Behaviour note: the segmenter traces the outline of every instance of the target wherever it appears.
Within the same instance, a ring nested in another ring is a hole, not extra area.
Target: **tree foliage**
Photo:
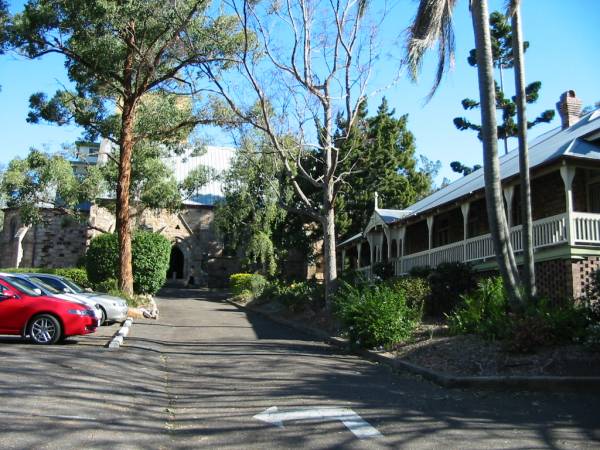
[[[23,223],[27,225],[41,221],[40,208],[50,207],[69,214],[77,214],[78,205],[95,198],[100,194],[105,186],[101,171],[97,167],[89,166],[82,172],[75,174],[71,164],[65,156],[60,154],[47,154],[33,148],[25,159],[17,158],[10,161],[2,179],[1,190],[6,200],[6,206],[19,209]]]
[[[395,109],[390,110],[387,100],[383,98],[375,115],[368,117],[367,106],[363,103],[351,130],[347,132],[345,123],[339,118],[337,136],[349,136],[339,141],[338,145],[347,156],[346,160],[342,162],[342,169],[351,172],[339,192],[336,205],[338,213],[337,218],[339,235],[352,234],[362,231],[373,209],[373,194],[377,192],[382,206],[391,209],[403,209],[431,192],[433,174],[425,167],[419,167],[415,154],[416,148],[414,136],[407,128],[408,115],[403,115],[395,119]]]
[[[498,11],[490,13],[490,29],[493,63],[494,67],[498,69],[501,82],[495,84],[496,98],[496,108],[501,114],[501,119],[497,127],[498,138],[505,140],[512,137],[517,137],[518,131],[515,119],[517,112],[515,97],[508,97],[504,91],[503,80],[503,70],[513,68],[512,29],[507,17]],[[533,105],[538,99],[542,84],[539,80],[526,85],[526,102]],[[473,130],[478,132],[478,137],[481,138],[481,125],[473,123],[463,117],[456,117],[453,122],[458,130]],[[528,122],[527,127],[530,128],[541,123],[548,123],[554,118],[555,112],[552,108],[544,111],[532,121]],[[466,98],[461,101],[463,109],[467,111],[478,108],[481,103],[472,99]],[[473,67],[477,66],[476,49],[471,49],[467,62]],[[529,42],[525,41],[522,45],[525,51],[529,46]],[[466,175],[465,171],[461,172]]]
[[[277,270],[279,261],[285,260],[291,248],[308,249],[309,234],[304,227],[305,218],[287,212],[285,206],[293,201],[293,195],[284,175],[282,165],[269,142],[262,133],[250,131],[244,134],[231,167],[223,177],[224,199],[217,206],[215,213],[215,223],[219,231],[224,237],[228,251],[243,254],[245,267],[249,270],[258,270],[265,274],[273,275]]]
[[[217,74],[229,64],[228,54],[236,49],[238,41],[234,22],[226,16],[208,16],[209,0],[142,1],[130,0],[117,2],[76,0],[30,0],[25,5],[23,12],[14,16],[9,31],[11,43],[26,56],[36,59],[52,52],[64,56],[69,78],[76,87],[71,90],[59,90],[52,98],[40,93],[32,95],[30,122],[44,120],[60,125],[74,122],[84,128],[88,141],[102,135],[120,146],[118,173],[116,214],[121,264],[119,279],[121,288],[128,293],[132,292],[130,220],[129,212],[130,178],[132,157],[139,149],[138,144],[145,142],[174,146],[190,133],[194,126],[205,121],[201,114],[202,108],[181,102],[181,98],[197,96],[201,93],[198,82],[204,72],[196,69],[200,65]],[[138,120],[138,115],[145,116],[146,120]]]
[[[458,161],[454,161],[450,163],[450,164],[452,171],[458,173],[462,174],[466,176],[475,171],[481,168],[482,166],[478,164],[471,166],[469,166],[465,165]]]

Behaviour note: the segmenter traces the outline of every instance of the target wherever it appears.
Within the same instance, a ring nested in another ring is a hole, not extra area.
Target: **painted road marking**
[[[287,408],[280,410],[275,405],[258,414],[252,418],[280,427],[284,427],[284,422],[296,420],[340,420],[356,437],[360,439],[380,437],[381,433],[367,422],[351,409],[347,408],[325,407]]]

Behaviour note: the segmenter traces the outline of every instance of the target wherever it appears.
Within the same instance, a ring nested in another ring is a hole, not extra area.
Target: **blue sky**
[[[523,18],[525,38],[531,42],[526,57],[527,82],[542,80],[542,88],[539,102],[529,107],[530,118],[546,109],[554,108],[561,93],[573,88],[586,106],[600,100],[600,35],[596,28],[600,23],[600,0],[523,0]],[[455,159],[473,165],[481,161],[481,146],[474,132],[458,132],[451,121],[455,116],[466,116],[478,123],[478,112],[465,113],[459,103],[464,97],[478,98],[476,70],[465,62],[469,51],[473,46],[473,33],[466,0],[459,0],[455,11],[456,63],[453,71],[446,76],[434,98],[425,105],[424,100],[431,86],[434,63],[433,53],[427,58],[419,84],[412,84],[405,75],[392,87],[382,92],[398,114],[409,113],[409,128],[416,135],[417,151],[430,159],[442,161],[441,177],[456,178],[448,164]],[[25,156],[30,147],[55,151],[80,137],[81,131],[75,127],[58,127],[51,125],[32,125],[26,123],[29,96],[39,90],[51,94],[63,85],[68,85],[62,58],[50,55],[40,60],[29,61],[10,54],[0,57],[0,134],[2,141],[0,164],[5,164],[16,156]],[[372,89],[376,89],[388,80],[395,65],[390,63],[402,50],[402,34],[414,14],[416,2],[412,0],[395,0],[381,29],[382,57],[375,67]],[[560,125],[557,116],[551,124],[538,126],[530,131],[530,138]],[[213,143],[217,145],[230,145],[225,135],[215,134]],[[504,1],[490,0],[490,11],[502,8]],[[380,100],[380,95],[369,100],[370,110],[374,111]],[[22,9],[22,2],[9,2],[12,13]],[[513,79],[509,76],[506,81],[507,92],[512,92]],[[384,1],[377,0],[374,4],[377,9]],[[516,140],[512,140],[511,147],[516,146]]]

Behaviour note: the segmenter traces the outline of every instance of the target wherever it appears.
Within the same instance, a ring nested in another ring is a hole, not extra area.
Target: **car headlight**
[[[95,317],[95,312],[92,310],[87,309],[83,310],[71,309],[73,310],[68,310],[68,313],[80,316],[86,316]]]

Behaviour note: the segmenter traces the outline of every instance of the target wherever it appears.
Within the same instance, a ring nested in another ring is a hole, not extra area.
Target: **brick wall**
[[[592,276],[595,271],[600,269],[600,256],[589,256],[582,259],[559,259],[539,262],[535,263],[536,281],[539,295],[550,299],[557,302],[564,301],[570,299],[578,299],[584,297],[587,293],[592,284]],[[481,277],[494,276],[498,275],[498,271],[485,271],[478,274]]]
[[[571,269],[572,265],[571,260],[567,259],[559,259],[540,262],[535,264],[536,278],[536,282],[538,290],[538,294],[543,297],[546,297],[554,301],[563,301],[572,298],[573,294],[573,278]]]
[[[592,283],[592,276],[594,272],[600,268],[600,257],[596,256],[589,256],[582,260],[574,260],[571,267],[573,283],[574,284],[573,291],[573,297],[576,299],[585,296]]]

